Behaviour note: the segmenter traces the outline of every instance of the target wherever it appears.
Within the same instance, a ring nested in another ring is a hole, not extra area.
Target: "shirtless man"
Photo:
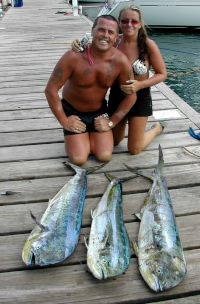
[[[136,93],[126,95],[114,114],[110,118],[106,116],[107,106],[105,98],[108,89],[118,77],[120,84],[126,84],[127,80],[134,79],[132,68],[126,56],[112,46],[118,37],[118,22],[111,16],[104,15],[97,18],[94,23],[92,30],[92,44],[82,52],[77,53],[71,50],[65,53],[58,62],[50,78],[45,90],[46,97],[50,107],[55,116],[64,129],[66,153],[73,163],[80,166],[86,162],[90,151],[94,154],[98,160],[104,162],[110,160],[113,150],[113,137],[111,129],[125,116],[136,101]],[[60,102],[58,91],[63,87],[62,98]]]

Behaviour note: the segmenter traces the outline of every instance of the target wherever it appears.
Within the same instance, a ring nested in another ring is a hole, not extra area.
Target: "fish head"
[[[101,280],[109,277],[112,276],[112,268],[110,256],[111,255],[100,252],[99,254],[99,251],[96,255],[90,256],[88,254],[87,259],[87,264],[89,269],[96,278]]]
[[[184,260],[179,257],[169,255],[169,254],[164,252],[155,258],[151,257],[148,261],[147,259],[144,264],[141,267],[141,272],[144,279],[151,289],[155,291],[156,292],[167,290],[176,286],[182,281],[186,273],[186,265]]]
[[[89,269],[89,270],[94,276],[95,277],[100,280],[102,280],[104,277],[101,265],[99,258],[96,258],[90,255],[87,255],[87,265]]]
[[[52,259],[52,252],[50,252],[47,248],[48,244],[48,240],[47,236],[43,235],[37,234],[27,240],[24,246],[22,253],[22,258],[25,264],[32,267],[36,265],[43,266],[48,265],[50,259],[49,254],[50,254]]]

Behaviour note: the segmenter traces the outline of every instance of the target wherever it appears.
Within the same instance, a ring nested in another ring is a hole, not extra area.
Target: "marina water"
[[[198,112],[200,113],[200,70],[196,72],[192,72],[200,68],[200,29],[161,29],[158,30],[154,29],[148,29],[148,35],[150,39],[154,40],[157,44],[160,50],[166,64],[167,72],[169,72],[167,80],[165,82],[170,88],[186,102]],[[104,5],[104,3],[85,3],[80,5],[84,6],[83,7],[83,14],[92,21],[94,21],[98,14],[100,10],[100,6]],[[191,72],[191,74],[182,76],[174,77],[171,73],[179,75],[179,74],[183,74]],[[86,6],[96,6],[96,8],[91,8]]]

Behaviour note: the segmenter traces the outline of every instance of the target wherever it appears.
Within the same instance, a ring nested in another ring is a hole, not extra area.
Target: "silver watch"
[[[108,125],[111,129],[113,126],[113,122],[111,121],[109,121]]]

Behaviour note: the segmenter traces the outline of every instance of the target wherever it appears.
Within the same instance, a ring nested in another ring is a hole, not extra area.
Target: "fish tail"
[[[65,166],[69,167],[75,171],[76,172],[83,169],[81,169],[81,168],[77,166],[72,163],[70,163],[66,161],[62,161],[62,162]]]
[[[98,166],[96,166],[88,168],[85,169],[87,175],[88,174],[89,174],[105,166],[108,162],[104,162],[104,163]]]
[[[105,176],[111,181],[116,180],[122,183],[123,182],[124,182],[133,178],[134,178],[138,177],[136,175],[128,176],[130,177],[119,178],[121,179],[116,178],[110,174],[106,174],[105,172]]]
[[[154,179],[154,173],[148,172],[143,172],[137,171],[137,168],[132,168],[125,164],[124,164],[127,168],[128,170],[136,174],[136,175],[140,175],[140,176],[144,177],[153,181]]]
[[[155,173],[158,174],[162,176],[163,175],[164,161],[163,154],[160,144],[159,147],[159,160],[157,165],[155,169]]]

